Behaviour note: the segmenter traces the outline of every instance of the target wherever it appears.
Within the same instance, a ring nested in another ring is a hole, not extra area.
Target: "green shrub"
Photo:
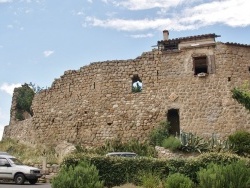
[[[225,153],[209,152],[211,153],[207,153],[201,154],[201,155],[197,157],[196,161],[198,161],[201,165],[203,164],[205,166],[209,165],[210,163],[223,164],[229,164],[233,162],[236,162],[242,159],[241,157],[235,154],[229,153]]]
[[[243,161],[239,161],[228,165],[224,167],[224,174],[226,181],[226,182],[230,182],[230,187],[233,188],[249,188],[250,186],[250,169]]]
[[[220,166],[216,164],[211,164],[206,168],[208,169],[203,169],[199,171],[198,172],[198,178],[199,186],[202,188],[225,188],[225,180],[223,175],[222,174],[222,170],[221,166]]]
[[[181,147],[181,143],[179,139],[174,137],[175,136],[171,136],[169,137],[164,139],[162,145],[164,148],[169,149],[173,151],[174,151],[180,148]]]
[[[157,173],[147,172],[141,172],[139,173],[139,177],[140,185],[144,188],[156,188],[161,187],[161,180],[158,174]]]
[[[103,182],[99,180],[98,171],[94,165],[90,165],[89,163],[85,161],[81,161],[77,166],[71,166],[67,167],[67,166],[62,167],[62,168],[59,173],[52,181],[52,188],[99,188],[103,188]]]
[[[139,178],[140,176],[139,172],[145,172],[162,175],[163,177],[167,176],[169,171],[168,169],[167,162],[162,160],[158,160],[153,158],[149,158],[141,157],[136,158],[114,157],[106,157],[94,155],[74,154],[76,155],[66,157],[63,162],[63,165],[69,166],[73,166],[77,165],[80,161],[85,160],[89,161],[91,164],[95,165],[99,172],[100,176],[100,180],[102,180],[105,182],[105,186],[110,187],[122,185],[128,183],[139,184],[140,180]]]
[[[231,144],[232,144],[234,149],[237,154],[242,155],[250,155],[250,133],[246,131],[240,130],[242,131],[238,131],[233,134],[229,136],[229,140]]]
[[[100,176],[100,180],[105,181],[105,186],[110,187],[122,185],[126,183],[132,183],[136,185],[140,184],[140,172],[155,174],[159,176],[161,180],[166,178],[169,174],[180,173],[190,178],[193,182],[197,183],[197,172],[202,168],[206,168],[211,162],[224,165],[233,163],[243,159],[247,160],[246,158],[240,157],[235,154],[221,153],[205,153],[197,157],[189,159],[175,159],[167,160],[151,158],[141,157],[132,158],[110,157],[106,157],[94,155],[75,154],[67,157],[64,159],[63,164],[67,166],[73,166],[77,165],[80,161],[85,160],[89,161],[92,164],[98,169]],[[250,166],[250,163],[248,159],[248,167]]]
[[[149,141],[151,145],[156,146],[161,146],[162,143],[164,139],[168,137],[169,136],[169,132],[170,124],[168,122],[164,121],[162,121],[157,128],[153,129],[151,133],[150,134]]]
[[[182,162],[182,164],[176,164],[176,162],[174,163],[172,168],[168,171],[170,171],[170,173],[174,173],[178,172],[183,174],[189,177],[192,181],[196,183],[198,182],[197,177],[197,173],[200,169],[201,168],[206,168],[209,164],[213,163],[218,164],[222,164],[224,165],[232,163],[244,159],[235,154],[227,153],[221,153],[213,152],[211,153],[205,153],[201,154],[197,157]]]
[[[250,169],[241,161],[237,162],[235,162],[231,164],[225,165],[225,166],[212,163],[205,169],[201,169],[197,174],[198,174],[198,178],[199,186],[202,188],[249,188],[250,184]]]
[[[194,184],[190,178],[184,175],[179,173],[174,173],[176,174],[169,175],[166,180],[164,186],[166,188],[193,188],[194,186]]]
[[[137,140],[132,140],[128,142],[123,143],[120,139],[116,139],[114,140],[110,140],[106,141],[105,145],[100,147],[96,149],[95,150],[94,152],[98,154],[104,155],[110,152],[117,152],[115,151],[124,152],[134,152],[138,155],[140,156],[155,157],[157,156],[157,153],[154,147],[153,147],[147,143],[142,143]]]

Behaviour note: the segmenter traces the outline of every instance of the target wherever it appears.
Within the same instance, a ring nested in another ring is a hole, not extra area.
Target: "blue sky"
[[[41,87],[50,87],[55,78],[59,78],[67,70],[75,70],[92,62],[109,60],[132,59],[142,54],[142,52],[151,50],[158,40],[162,40],[162,32],[165,28],[170,31],[170,38],[175,38],[203,34],[214,33],[222,36],[216,41],[227,42],[235,42],[245,44],[250,44],[250,0],[244,0],[125,0],[7,0],[0,0],[0,139],[4,125],[9,125],[10,110],[13,88],[22,84],[31,82]]]

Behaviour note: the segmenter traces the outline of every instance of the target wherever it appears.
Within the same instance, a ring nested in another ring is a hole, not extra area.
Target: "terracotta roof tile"
[[[176,38],[174,39],[170,39],[165,41],[165,40],[158,41],[158,43],[164,43],[162,42],[167,43],[171,43],[176,42],[178,43],[182,41],[186,41],[199,39],[210,38],[220,37],[220,35],[216,35],[214,32],[213,34],[209,34],[197,35],[185,37]]]
[[[230,42],[227,42],[223,44],[230,45],[239,46],[246,47],[250,47],[250,45],[248,44],[243,44]]]

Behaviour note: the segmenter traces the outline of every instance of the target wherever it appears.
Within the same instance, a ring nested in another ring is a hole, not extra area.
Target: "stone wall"
[[[166,113],[171,109],[178,109],[180,129],[187,132],[192,132],[202,136],[209,136],[213,133],[222,138],[238,129],[250,130],[250,114],[244,107],[231,98],[231,89],[242,84],[246,80],[250,78],[249,68],[250,64],[250,48],[247,46],[216,43],[216,45],[183,49],[181,51],[163,52],[155,49],[150,52],[146,52],[135,59],[119,61],[108,61],[92,63],[77,70],[70,70],[52,83],[51,87],[35,95],[32,106],[34,116],[27,121],[11,124],[5,127],[3,138],[12,137],[32,143],[58,143],[64,141],[75,143],[80,143],[87,146],[103,145],[106,139],[118,138],[125,141],[135,138],[142,141],[146,140],[150,131],[162,121],[167,119]],[[208,57],[210,73],[204,77],[194,76],[193,63],[193,56],[205,55]],[[132,93],[132,77],[137,74],[142,81],[143,88],[141,93]]]

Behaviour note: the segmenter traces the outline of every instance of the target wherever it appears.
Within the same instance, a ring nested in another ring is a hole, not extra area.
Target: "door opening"
[[[167,115],[167,119],[170,124],[169,134],[170,133],[172,135],[179,135],[180,133],[179,113],[179,109],[170,109],[169,111],[168,109]]]

